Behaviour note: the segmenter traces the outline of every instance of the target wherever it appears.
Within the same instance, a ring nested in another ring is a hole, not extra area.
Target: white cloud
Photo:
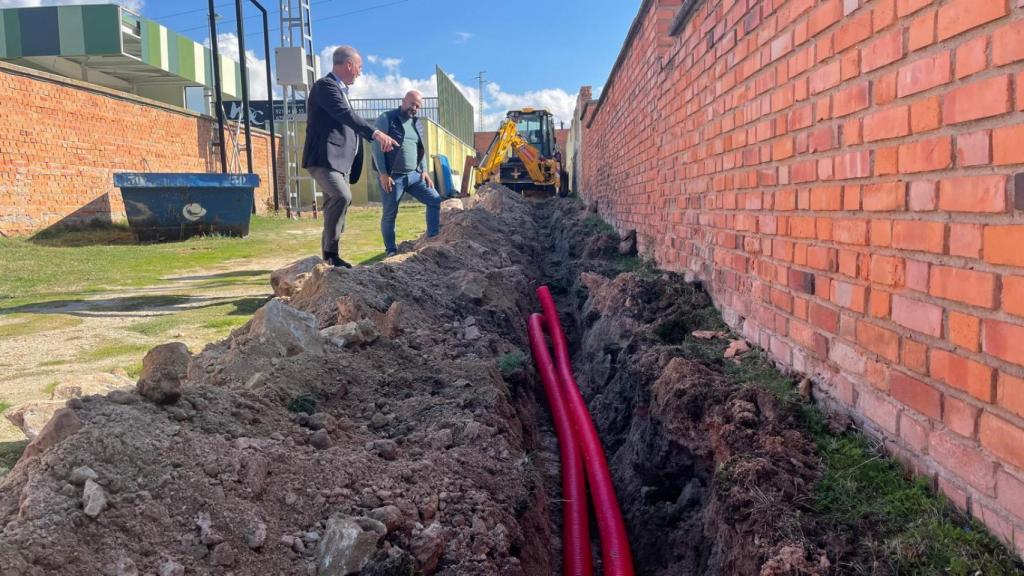
[[[91,4],[108,4],[112,3],[120,5],[127,9],[140,13],[144,4],[143,0],[0,0],[0,9],[5,8],[35,7],[44,6]]]
[[[486,86],[484,104],[484,130],[496,130],[504,118],[507,110],[528,107],[548,109],[555,116],[556,128],[564,121],[567,128],[570,123],[575,105],[576,94],[567,94],[563,89],[545,89],[520,93],[503,92],[499,84],[491,83]],[[385,73],[377,73],[364,69],[364,73],[358,78],[350,90],[351,98],[400,98],[408,91],[414,89],[420,91],[426,97],[436,97],[436,73],[424,78],[412,78],[399,74],[398,69],[399,59],[371,56],[387,69]],[[460,83],[453,75],[452,80],[474,107],[474,128],[477,124],[478,88]],[[331,57],[336,46],[327,46],[320,52],[322,72],[330,70]],[[396,63],[389,67],[389,61]]]
[[[464,44],[475,35],[473,33],[465,32],[454,32],[453,35],[455,44]]]
[[[487,95],[497,109],[501,110],[499,116],[503,118],[504,111],[529,107],[546,109],[554,115],[556,128],[560,127],[560,122],[564,122],[566,127],[570,125],[575,106],[576,94],[570,94],[559,88],[543,89],[516,94],[503,91],[498,83],[489,83],[487,87]]]
[[[267,87],[266,60],[257,57],[254,51],[246,48],[246,56],[249,86],[249,96],[251,100],[262,100],[267,99]],[[239,62],[237,37],[235,33],[219,33],[218,38],[218,47],[220,54]],[[273,89],[276,97],[282,97],[282,89],[274,84]],[[206,48],[210,46],[209,37],[203,43]]]
[[[379,57],[375,55],[368,55],[367,57],[367,61],[374,64],[378,63],[379,59]]]

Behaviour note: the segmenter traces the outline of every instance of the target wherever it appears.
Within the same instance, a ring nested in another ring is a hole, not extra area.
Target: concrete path
[[[13,406],[27,402],[47,400],[55,384],[87,374],[125,370],[133,379],[140,369],[143,356],[152,346],[171,341],[182,341],[194,352],[211,342],[224,338],[231,330],[247,321],[256,309],[272,295],[269,282],[269,273],[296,258],[274,258],[270,259],[229,261],[215,267],[163,278],[161,285],[112,291],[78,299],[70,299],[0,311],[0,400]],[[4,418],[0,418],[0,442],[24,439],[24,434]]]

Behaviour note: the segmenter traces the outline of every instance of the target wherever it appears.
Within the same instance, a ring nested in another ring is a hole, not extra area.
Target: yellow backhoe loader
[[[561,155],[556,141],[553,117],[549,111],[525,108],[509,111],[482,159],[477,163],[475,183],[478,187],[487,182],[495,182],[524,193],[536,190],[550,194],[567,195],[567,180],[561,167]]]

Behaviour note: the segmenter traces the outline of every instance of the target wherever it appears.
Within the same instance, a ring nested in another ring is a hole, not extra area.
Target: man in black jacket
[[[362,139],[374,140],[387,152],[396,146],[395,140],[375,128],[352,109],[347,96],[349,88],[361,74],[362,58],[356,50],[349,46],[340,46],[333,52],[333,71],[316,82],[310,90],[307,105],[306,139],[303,154],[303,166],[322,189],[325,197],[323,209],[324,227],[322,238],[323,259],[334,266],[351,267],[349,263],[340,258],[338,243],[345,226],[345,216],[352,199],[350,185],[359,180],[363,159]]]

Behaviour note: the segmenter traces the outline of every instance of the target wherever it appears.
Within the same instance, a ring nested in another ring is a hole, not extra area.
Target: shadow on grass
[[[0,316],[17,313],[50,314],[61,314],[83,317],[146,317],[148,312],[180,313],[233,303],[236,305],[236,310],[256,310],[267,298],[262,296],[232,300],[227,300],[222,296],[213,296],[199,297],[176,295],[133,295],[131,296],[95,299],[70,299],[49,301],[44,303],[30,304],[0,309]],[[246,314],[238,311],[229,314]]]
[[[234,310],[226,314],[230,316],[248,316],[252,315],[261,307],[271,299],[267,297],[248,297],[234,300],[227,303],[234,306]]]
[[[70,247],[97,246],[147,245],[158,244],[174,244],[194,239],[209,238],[236,238],[233,234],[221,233],[197,234],[186,238],[170,240],[137,240],[128,224],[123,222],[107,222],[95,220],[89,223],[79,224],[56,225],[39,232],[29,238],[29,242],[40,246],[65,248]]]
[[[103,245],[129,245],[138,244],[126,223],[115,223],[96,221],[86,224],[52,226],[28,238],[31,243],[49,247],[73,247]]]
[[[267,276],[273,271],[267,270],[241,270],[211,274],[182,276],[168,276],[163,278],[163,280],[172,281],[204,281],[225,280],[263,276]]]

